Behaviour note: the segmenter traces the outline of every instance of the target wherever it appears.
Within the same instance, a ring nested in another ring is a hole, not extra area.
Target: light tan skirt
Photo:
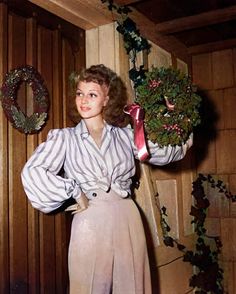
[[[94,192],[98,195],[94,199],[90,200],[88,209],[76,214],[73,218],[69,251],[69,264],[70,294],[151,294],[151,289],[150,272],[146,244],[143,226],[138,209],[131,198],[124,199],[112,191],[108,193],[99,190]]]

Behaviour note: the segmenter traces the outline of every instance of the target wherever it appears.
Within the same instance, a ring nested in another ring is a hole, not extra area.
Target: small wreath
[[[24,67],[19,67],[10,71],[10,72],[6,74],[3,84],[1,88],[1,100],[3,109],[5,114],[14,127],[20,131],[26,133],[34,133],[39,130],[44,124],[47,117],[47,111],[49,106],[48,95],[48,91],[46,87],[43,83],[42,77],[34,67],[28,65]],[[21,110],[17,102],[17,92],[19,87],[22,82],[26,82],[31,86],[33,94],[34,104],[34,108],[35,112],[29,117],[24,114]]]
[[[145,113],[144,125],[147,138],[161,146],[173,145],[180,145],[188,139],[190,134],[193,130],[193,127],[197,126],[200,122],[199,108],[201,99],[196,93],[196,88],[192,85],[190,77],[171,67],[167,68],[162,67],[158,68],[153,67],[147,74],[141,85],[137,87],[137,96],[135,101],[144,109]]]

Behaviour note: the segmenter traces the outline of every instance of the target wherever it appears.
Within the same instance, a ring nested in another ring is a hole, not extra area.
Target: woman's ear
[[[103,106],[105,107],[107,104],[109,100],[109,96],[105,96],[107,97],[105,98]]]

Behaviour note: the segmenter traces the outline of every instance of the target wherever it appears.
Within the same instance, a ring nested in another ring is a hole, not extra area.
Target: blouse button
[[[97,196],[97,193],[92,193],[92,196],[95,197]]]

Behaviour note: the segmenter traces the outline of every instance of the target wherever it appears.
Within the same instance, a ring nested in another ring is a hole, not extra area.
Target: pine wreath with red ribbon
[[[196,88],[192,83],[190,77],[182,72],[171,67],[166,68],[164,67],[157,68],[153,67],[150,71],[146,72],[145,79],[141,82],[143,83],[136,88],[136,97],[135,102],[139,104],[144,109],[145,113],[144,123],[146,135],[152,142],[157,143],[161,146],[173,145],[180,145],[188,140],[190,134],[193,130],[194,127],[200,124],[200,117],[199,110],[201,98],[196,92]]]

